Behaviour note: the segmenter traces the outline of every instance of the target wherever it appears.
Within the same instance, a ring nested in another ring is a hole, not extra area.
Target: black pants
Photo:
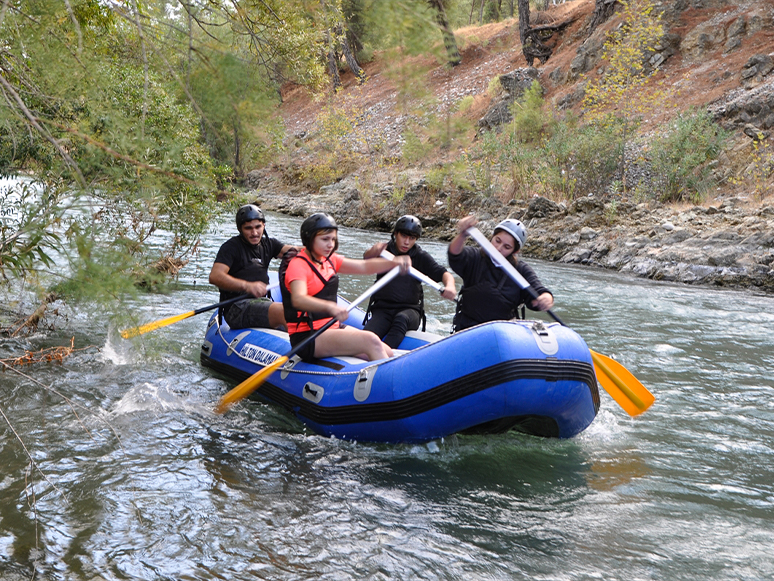
[[[272,303],[271,299],[263,297],[246,299],[228,306],[224,314],[226,321],[231,329],[252,328],[269,328],[269,308]]]
[[[407,331],[418,329],[421,321],[421,316],[418,310],[410,308],[402,309],[376,309],[372,310],[370,319],[363,328],[374,333],[393,349],[398,348],[400,344],[405,336]]]

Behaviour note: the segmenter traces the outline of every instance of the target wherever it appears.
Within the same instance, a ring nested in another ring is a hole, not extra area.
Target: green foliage
[[[623,7],[622,24],[610,33],[603,49],[603,57],[607,62],[602,77],[588,81],[583,104],[588,122],[606,124],[612,118],[620,129],[625,148],[631,139],[643,116],[656,109],[666,100],[666,93],[660,86],[645,88],[655,70],[647,69],[647,58],[665,32],[659,14],[655,13],[655,0],[619,0]],[[622,148],[619,160],[619,173],[626,178],[625,159]],[[628,186],[623,178],[622,183],[625,191]]]
[[[569,199],[592,192],[601,194],[618,175],[618,162],[623,152],[622,123],[613,119],[604,124],[596,123],[579,126],[574,117],[558,120],[551,119],[549,131],[543,132],[539,138],[527,141],[518,138],[515,131],[502,136],[492,132],[485,133],[466,158],[470,173],[479,191],[484,195],[491,195],[497,190],[503,176],[510,177],[512,194],[527,197],[537,193],[552,198]]]
[[[481,136],[476,145],[469,150],[465,156],[472,181],[480,193],[485,196],[492,196],[499,186],[504,162],[508,152],[503,147],[498,134],[493,131],[486,131]]]
[[[461,144],[466,141],[466,137],[473,127],[472,122],[452,109],[439,116],[427,114],[416,118],[413,123],[409,123],[404,130],[403,135],[402,160],[408,164],[415,164],[429,157],[432,152],[438,149],[450,149]]]
[[[618,214],[618,200],[612,200],[605,205],[605,218],[608,224],[611,225],[614,223],[617,218]]]
[[[619,161],[623,156],[625,144],[623,129],[625,124],[623,120],[612,116],[603,123],[591,123],[576,128],[572,121],[559,124],[555,133],[545,146],[551,164],[556,170],[562,183],[570,176],[573,181],[570,189],[564,189],[564,193],[573,196],[594,193],[598,195],[603,193],[619,172]]]
[[[432,145],[422,141],[422,140],[413,127],[407,127],[403,133],[403,145],[401,150],[403,159],[407,164],[413,164],[425,158],[432,149]]]
[[[543,136],[550,121],[543,113],[544,100],[542,94],[542,88],[537,80],[534,80],[529,89],[527,89],[521,99],[513,103],[511,109],[513,118],[512,123],[512,128],[517,138],[524,142],[529,142],[537,140]]]
[[[499,75],[494,77],[489,81],[486,92],[490,98],[495,99],[501,95],[504,90],[502,85],[500,81]]]
[[[50,266],[71,279],[61,287],[91,294],[90,285],[103,284],[110,295],[118,291],[110,285],[152,272],[160,256],[181,259],[192,249],[214,215],[215,189],[226,187],[233,176],[269,159],[281,146],[283,129],[272,109],[277,101],[276,82],[288,78],[320,87],[325,71],[318,59],[319,30],[315,25],[316,11],[303,0],[278,0],[184,3],[172,11],[165,0],[120,3],[91,0],[18,0],[0,9],[0,87],[5,97],[0,103],[0,175],[30,174],[36,177],[36,188],[22,224],[4,225],[0,239],[0,268],[5,276],[23,277]]]
[[[334,95],[328,103],[322,107],[316,121],[317,125],[313,140],[316,147],[314,162],[306,166],[302,172],[302,177],[312,185],[318,187],[332,183],[345,176],[354,169],[367,151],[369,142],[368,137],[361,131],[362,125],[358,124],[358,117],[364,113],[355,103],[352,95]],[[358,151],[362,145],[365,151]]]
[[[745,156],[744,160],[747,165],[740,174],[729,178],[729,182],[735,185],[746,185],[752,188],[753,193],[762,200],[772,189],[771,178],[774,173],[774,154],[769,140],[765,139],[763,135],[759,134],[757,139],[753,140],[750,145],[749,157]]]
[[[603,116],[612,107],[617,107],[621,116],[628,117],[642,113],[657,104],[661,96],[658,91],[646,92],[642,89],[654,71],[648,71],[646,67],[646,58],[663,35],[664,31],[660,18],[655,12],[654,0],[619,0],[623,7],[623,21],[620,27],[611,32],[603,48],[602,58],[607,61],[604,73],[600,79],[591,81],[587,84],[584,105],[591,117]]]
[[[61,221],[64,213],[57,196],[52,196],[41,190],[40,184],[30,181],[23,181],[0,189],[0,274],[4,280],[9,277],[20,277],[31,271],[39,264],[46,267],[53,265],[54,261],[52,256],[61,243],[61,235],[49,230]],[[41,222],[48,226],[49,231],[40,227]]]
[[[459,189],[467,191],[472,190],[471,185],[465,176],[466,170],[464,162],[460,160],[451,163],[443,164],[429,169],[425,177],[428,189],[433,193],[437,193],[449,189]]]
[[[400,49],[405,56],[414,56],[436,51],[439,56],[443,56],[443,47],[437,46],[441,41],[434,12],[427,0],[402,0],[387,2],[380,0],[360,0],[356,2],[349,2],[353,5],[357,4],[359,40],[365,45],[379,50]]]
[[[666,134],[652,141],[650,149],[650,155],[654,174],[653,189],[662,201],[676,201],[688,199],[695,201],[701,200],[709,189],[717,184],[709,162],[717,158],[727,137],[727,132],[714,123],[706,111],[690,111],[678,116]]]
[[[240,59],[236,55],[214,53],[205,62],[201,62],[190,74],[190,90],[198,105],[203,117],[203,135],[213,158],[232,167],[238,177],[242,176],[250,169],[266,163],[279,150],[284,132],[280,116],[274,114],[276,103],[276,95],[267,79],[261,78],[258,69],[248,61]]]
[[[456,112],[463,114],[469,110],[472,106],[475,100],[472,95],[467,95],[461,99],[457,104],[456,108]]]
[[[408,114],[428,108],[428,104],[433,98],[425,80],[426,73],[436,65],[426,59],[412,58],[429,54],[436,56],[436,62],[445,62],[445,53],[434,12],[427,0],[407,0],[385,2],[381,0],[361,0],[362,18],[369,33],[363,40],[364,44],[370,44],[383,50],[383,57],[386,64],[384,73],[394,84],[397,89],[399,106]]]

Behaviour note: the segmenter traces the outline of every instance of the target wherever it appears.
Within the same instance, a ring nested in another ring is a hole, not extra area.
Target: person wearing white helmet
[[[236,226],[239,234],[230,238],[220,248],[217,254],[209,276],[209,282],[220,289],[220,301],[228,300],[243,294],[250,294],[253,298],[247,298],[232,304],[224,309],[223,316],[232,329],[252,327],[279,328],[286,326],[281,303],[272,301],[267,291],[269,282],[268,269],[271,260],[282,256],[289,250],[295,248],[267,235],[265,226],[266,220],[264,214],[256,204],[247,204],[240,207],[236,214]]]
[[[515,219],[502,220],[496,227],[491,239],[492,244],[517,270],[528,282],[538,296],[535,300],[512,280],[482,249],[475,247],[466,247],[467,230],[477,223],[476,217],[471,215],[460,220],[457,225],[458,234],[451,242],[448,248],[448,264],[463,280],[453,326],[455,332],[489,321],[513,319],[523,304],[532,310],[549,310],[553,305],[553,295],[541,282],[532,268],[517,257],[518,253],[526,242],[527,232],[523,224]]]
[[[417,330],[421,323],[424,331],[425,317],[422,283],[414,277],[409,276],[397,278],[372,296],[368,306],[364,329],[374,333],[393,349],[398,348],[409,330]],[[453,275],[442,266],[416,243],[422,234],[422,226],[419,219],[412,215],[404,215],[396,221],[390,241],[375,244],[364,253],[364,259],[378,258],[385,249],[394,256],[408,255],[413,267],[436,282],[442,282],[445,288],[441,295],[448,300],[456,299],[456,288]]]

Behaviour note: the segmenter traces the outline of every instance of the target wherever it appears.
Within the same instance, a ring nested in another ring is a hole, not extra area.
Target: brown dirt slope
[[[668,33],[679,36],[681,49],[689,45],[684,41],[693,34],[697,48],[688,56],[678,49],[661,67],[648,86],[671,86],[671,100],[646,120],[645,129],[659,124],[690,107],[704,107],[740,87],[740,72],[753,55],[774,53],[774,29],[765,25],[755,29],[755,23],[768,13],[774,13],[773,0],[748,1],[740,0],[708,0],[688,4],[710,6],[706,8],[688,8],[677,13],[667,11],[663,19]],[[421,64],[428,69],[425,81],[439,103],[439,111],[452,106],[465,96],[474,96],[474,103],[465,115],[476,122],[492,103],[487,89],[492,79],[526,65],[519,40],[518,20],[511,20],[460,29],[454,32],[461,46],[462,64],[452,69],[428,55]],[[586,39],[587,24],[594,7],[594,0],[570,0],[542,12],[532,13],[533,24],[570,21],[569,25],[549,40],[555,51],[548,61],[538,67],[546,99],[556,107],[581,112],[577,99],[571,97],[582,88],[583,75],[573,74],[573,62]],[[336,95],[327,95],[322,100],[347,99],[361,110],[373,113],[367,118],[372,130],[380,133],[394,153],[398,153],[405,115],[398,104],[398,92],[383,68],[387,65],[378,55],[364,66],[369,81],[361,87],[349,71],[342,74],[343,90]],[[289,85],[283,88],[283,103],[280,110],[290,136],[312,131],[321,107],[321,97],[313,98],[304,87]],[[741,14],[746,21],[746,30],[737,46],[728,51],[728,31]],[[620,10],[594,35],[601,38],[620,23]],[[605,63],[597,62],[584,74],[591,78],[597,76]],[[675,2],[662,2],[667,7]]]
[[[658,280],[753,289],[774,294],[774,201],[771,171],[755,182],[731,179],[751,172],[752,138],[774,129],[774,0],[664,0],[667,57],[644,91],[654,90],[660,84],[669,88],[667,99],[643,123],[644,136],[658,130],[667,120],[690,107],[706,108],[733,130],[734,139],[717,166],[726,182],[698,207],[687,203],[664,205],[655,200],[612,198],[600,193],[571,200],[549,200],[535,195],[513,200],[505,183],[493,197],[465,191],[435,191],[424,181],[431,169],[462,156],[476,132],[410,167],[401,158],[401,136],[411,108],[400,101],[398,88],[390,81],[386,59],[376,58],[364,66],[368,81],[361,87],[349,72],[342,76],[344,87],[339,93],[313,97],[301,86],[284,86],[281,111],[289,134],[288,156],[281,164],[248,173],[247,183],[265,209],[297,215],[326,210],[347,226],[387,230],[400,214],[413,213],[421,217],[428,237],[449,240],[455,233],[455,221],[470,211],[476,213],[485,232],[506,216],[522,219],[530,230],[524,254],[529,257],[608,268]],[[526,66],[518,39],[518,21],[508,21],[455,31],[464,61],[452,70],[428,55],[411,63],[424,66],[439,117],[463,98],[472,97],[473,103],[464,113],[474,126],[494,104],[488,90],[492,79]],[[589,38],[585,31],[595,0],[572,0],[537,15],[545,22],[569,22],[552,40],[555,54],[538,69],[547,101],[558,111],[579,110],[584,78],[599,75],[605,63],[598,58],[606,34],[622,21],[617,13]],[[316,163],[314,145],[317,117],[326,104],[346,102],[364,114],[358,116],[359,129],[377,136],[387,150],[379,149],[380,163],[362,163],[340,181],[314,186],[304,178],[303,166]],[[756,147],[771,153],[772,137],[768,137]]]

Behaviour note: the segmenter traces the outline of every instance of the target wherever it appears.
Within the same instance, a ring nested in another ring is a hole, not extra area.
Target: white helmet
[[[495,234],[499,230],[503,230],[513,236],[518,245],[514,252],[520,250],[525,244],[527,236],[527,232],[525,226],[519,220],[511,219],[506,219],[497,224],[494,230]]]

